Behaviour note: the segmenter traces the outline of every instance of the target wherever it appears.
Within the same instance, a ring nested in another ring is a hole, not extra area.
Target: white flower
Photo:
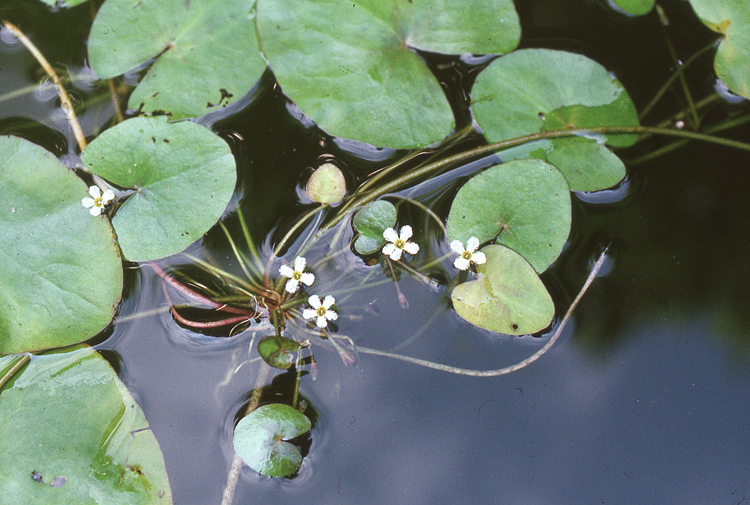
[[[293,269],[287,265],[282,265],[279,270],[280,275],[289,278],[284,289],[290,293],[295,293],[299,288],[299,284],[300,282],[308,286],[312,285],[315,279],[314,274],[304,271],[306,264],[306,259],[303,257],[297,257],[294,262],[294,269]]]
[[[477,252],[479,245],[479,241],[476,237],[472,237],[468,240],[466,248],[464,248],[462,242],[458,240],[451,242],[450,246],[453,251],[460,256],[454,260],[454,266],[460,270],[467,270],[471,263],[482,264],[486,262],[486,258],[485,254],[481,252]]]
[[[401,257],[404,251],[412,255],[416,254],[419,250],[419,247],[416,243],[407,241],[411,237],[413,233],[411,226],[405,224],[400,231],[400,235],[392,228],[388,228],[383,232],[383,236],[389,243],[385,244],[382,250],[383,254],[390,256],[391,260],[398,261]]]
[[[335,321],[338,317],[337,313],[329,308],[335,303],[335,298],[329,295],[325,297],[322,303],[317,295],[309,296],[308,303],[312,308],[303,310],[303,317],[306,319],[316,319],[316,325],[320,328],[325,328],[329,321]]]
[[[82,199],[82,204],[85,208],[89,208],[89,211],[92,216],[96,216],[100,215],[104,207],[115,199],[115,193],[110,189],[105,190],[103,196],[100,189],[98,186],[94,185],[89,188],[89,193],[92,197],[86,197]]]

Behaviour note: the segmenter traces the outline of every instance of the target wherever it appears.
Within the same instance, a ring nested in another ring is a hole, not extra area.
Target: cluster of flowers
[[[382,235],[387,242],[382,249],[382,253],[394,261],[399,261],[405,252],[411,255],[417,254],[419,250],[419,245],[408,240],[414,235],[411,226],[404,225],[398,234],[393,228],[387,228]],[[329,321],[337,321],[338,315],[331,307],[335,304],[334,296],[328,295],[321,301],[319,295],[313,295],[308,298],[308,304],[312,307],[303,310],[303,319],[315,319],[316,325],[322,329],[327,327]],[[282,265],[279,270],[280,275],[288,279],[285,286],[285,290],[290,293],[297,293],[301,283],[309,287],[314,283],[315,277],[313,273],[304,271],[306,266],[306,259],[302,257],[296,257],[293,264],[293,268],[287,265]],[[478,252],[479,242],[476,237],[470,237],[465,248],[460,241],[456,240],[451,243],[451,249],[460,256],[454,260],[454,266],[460,270],[467,270],[471,264],[482,264],[486,262],[486,257],[482,252]]]

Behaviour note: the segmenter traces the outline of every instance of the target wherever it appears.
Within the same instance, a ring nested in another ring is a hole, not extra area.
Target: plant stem
[[[560,336],[574,310],[600,270],[607,256],[605,251],[601,255],[593,267],[586,281],[548,342],[534,354],[520,362],[510,366],[499,369],[486,371],[466,369],[392,353],[369,348],[357,347],[358,352],[386,357],[399,360],[437,370],[460,375],[479,377],[491,377],[509,374],[525,367],[537,360],[551,348]]]
[[[19,357],[13,364],[11,368],[4,374],[0,378],[0,391],[4,387],[7,382],[24,366],[30,361],[30,354],[25,354]]]
[[[43,55],[18,27],[9,22],[5,21],[3,24],[5,28],[12,32],[32,54],[43,68],[52,80],[62,103],[62,107],[65,112],[68,121],[72,129],[80,150],[83,151],[87,144],[86,140],[76,116],[73,105],[58,76],[52,67]]]

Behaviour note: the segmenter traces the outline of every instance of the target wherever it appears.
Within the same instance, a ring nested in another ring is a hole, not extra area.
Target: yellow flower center
[[[293,279],[299,281],[301,280],[302,272],[299,272],[295,271],[292,276]]]
[[[400,248],[398,249],[403,249],[405,245],[405,241],[399,238],[394,243],[395,247]]]
[[[461,257],[467,260],[471,260],[472,256],[472,253],[469,251],[464,251],[461,255]]]
[[[321,306],[316,309],[316,315],[319,317],[325,317],[327,310],[324,306]]]

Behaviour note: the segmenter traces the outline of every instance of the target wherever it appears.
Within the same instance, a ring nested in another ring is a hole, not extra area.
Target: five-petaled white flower
[[[294,261],[294,269],[293,269],[287,265],[282,265],[279,270],[280,274],[281,275],[289,279],[285,286],[285,290],[290,293],[295,293],[299,288],[299,284],[300,282],[308,286],[312,285],[315,279],[314,274],[304,271],[306,264],[306,259],[303,257],[297,257]]]
[[[479,245],[479,241],[476,237],[472,237],[468,240],[466,248],[464,248],[460,240],[454,240],[450,245],[451,249],[460,256],[454,260],[454,266],[460,270],[467,270],[471,263],[482,264],[486,262],[486,258],[485,254],[481,252],[477,252]]]
[[[416,254],[419,250],[419,246],[413,242],[409,242],[408,240],[413,234],[411,226],[406,225],[401,228],[399,235],[393,228],[387,228],[383,233],[383,237],[389,242],[383,246],[382,252],[394,261],[398,261],[401,257],[404,251],[412,255]]]
[[[96,216],[100,215],[106,205],[115,199],[115,193],[110,189],[105,190],[103,196],[99,187],[95,185],[89,188],[89,193],[92,197],[86,197],[82,199],[82,204],[85,208],[89,208],[89,211],[92,216]]]
[[[338,317],[337,313],[329,308],[335,303],[335,299],[331,295],[326,296],[322,302],[317,295],[309,296],[308,303],[313,308],[305,309],[302,316],[306,319],[316,319],[316,325],[321,329],[326,327],[329,321],[335,321]]]

